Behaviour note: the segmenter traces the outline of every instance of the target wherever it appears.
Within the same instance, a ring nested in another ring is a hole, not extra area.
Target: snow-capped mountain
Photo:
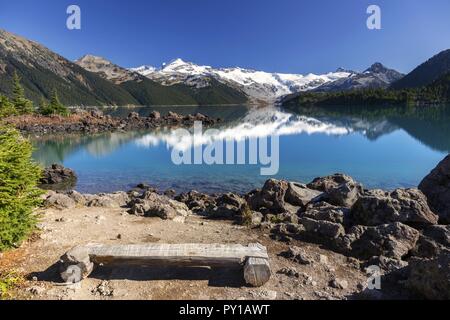
[[[130,69],[164,85],[172,85],[178,83],[185,83],[192,86],[197,85],[199,81],[204,85],[204,77],[213,78],[223,83],[241,90],[255,101],[273,102],[281,97],[292,93],[314,89],[324,84],[344,78],[348,78],[352,73],[342,70],[321,75],[310,74],[306,75],[296,74],[272,73],[241,68],[237,67],[233,68],[214,68],[210,66],[201,66],[190,62],[186,62],[181,59],[177,59],[157,69],[152,67],[146,66]]]
[[[354,90],[368,88],[387,88],[394,82],[402,78],[404,75],[392,69],[389,69],[380,63],[376,63],[362,73],[352,72],[348,77],[339,79],[335,81],[327,83],[315,89],[315,91],[327,92],[334,91],[341,91]]]

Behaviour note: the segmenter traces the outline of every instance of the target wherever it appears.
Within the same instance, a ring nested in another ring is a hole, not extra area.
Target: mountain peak
[[[110,80],[117,84],[131,80],[135,80],[139,77],[137,73],[123,68],[106,59],[102,57],[88,54],[75,61],[76,64],[85,69],[91,72],[96,73],[108,80]]]
[[[389,69],[385,67],[382,63],[378,62],[377,62],[373,64],[372,63],[371,67],[364,71],[365,72],[382,73],[383,73],[389,70]]]
[[[113,64],[110,61],[102,57],[93,55],[91,54],[87,54],[76,60],[76,63],[104,63]]]
[[[348,73],[352,74],[356,72],[355,71],[343,68],[344,67],[341,67],[337,68],[335,72],[338,73]]]

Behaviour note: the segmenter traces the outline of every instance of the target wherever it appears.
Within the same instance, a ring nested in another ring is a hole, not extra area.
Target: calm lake
[[[169,110],[184,114],[191,114],[199,112],[222,119],[217,133],[207,136],[203,145],[195,148],[204,148],[218,137],[243,141],[247,137],[279,136],[279,173],[273,177],[309,183],[313,178],[340,172],[348,174],[364,184],[365,188],[377,188],[392,189],[398,187],[416,187],[421,180],[450,150],[450,107],[411,108],[342,108],[281,110],[275,107],[255,108],[237,107],[202,107],[112,108],[104,111],[114,116],[127,116],[129,112],[134,111],[147,116],[153,109],[166,114]],[[33,140],[36,150],[33,157],[42,164],[60,163],[75,170],[78,175],[77,191],[92,193],[128,190],[142,181],[163,190],[172,188],[179,192],[193,189],[204,192],[246,192],[263,184],[269,177],[260,175],[261,165],[175,165],[171,158],[173,148],[190,148],[171,131],[160,130],[156,131],[116,133],[83,136],[77,135],[39,138]]]

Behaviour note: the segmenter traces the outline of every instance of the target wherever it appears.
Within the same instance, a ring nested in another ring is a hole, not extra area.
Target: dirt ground
[[[48,209],[41,213],[40,233],[18,249],[5,253],[0,259],[0,269],[14,270],[25,275],[27,280],[15,296],[19,299],[83,300],[102,299],[143,299],[148,300],[175,299],[231,299],[249,300],[274,299],[351,299],[367,281],[367,276],[361,272],[354,262],[341,255],[322,249],[316,245],[299,242],[285,243],[271,240],[267,232],[236,225],[227,221],[210,220],[195,215],[187,217],[185,223],[130,215],[122,209],[90,208],[85,207],[67,210]],[[222,243],[245,244],[258,242],[267,247],[273,274],[269,282],[260,288],[247,287],[244,282],[242,271],[230,269],[225,270],[205,268],[119,268],[97,267],[89,278],[80,283],[68,286],[61,283],[59,276],[57,263],[61,255],[76,245],[91,243],[89,242],[111,244],[156,243]],[[302,265],[279,255],[293,245],[302,247],[311,259],[311,264]],[[296,269],[297,275],[287,275],[279,272],[284,268]],[[330,285],[332,279],[336,279],[344,285]]]

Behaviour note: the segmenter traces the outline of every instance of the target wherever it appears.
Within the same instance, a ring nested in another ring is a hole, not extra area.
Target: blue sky
[[[271,71],[301,73],[334,71],[338,66],[362,71],[373,62],[379,61],[400,71],[407,72],[441,50],[450,48],[450,1],[446,0],[309,0],[135,0],[119,1],[97,0],[13,0],[0,0],[0,28],[16,33],[39,42],[56,52],[72,60],[88,53],[103,56],[120,65],[129,67],[147,64],[158,66],[177,57],[197,63],[219,67],[238,66]],[[69,31],[66,27],[66,7],[71,4],[80,5],[82,12],[82,30]],[[380,5],[382,12],[382,30],[367,30],[366,25],[366,9],[371,4]]]

